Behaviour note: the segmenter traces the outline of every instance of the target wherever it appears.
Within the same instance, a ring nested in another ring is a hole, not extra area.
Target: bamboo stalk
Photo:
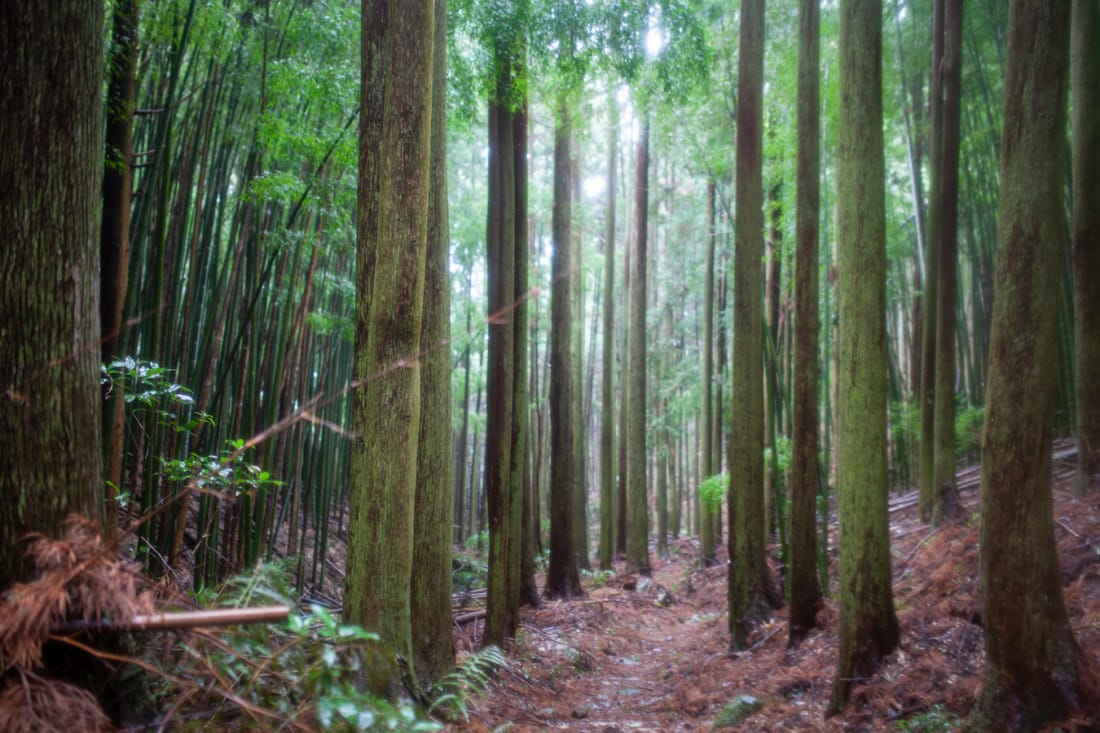
[[[272,623],[287,620],[290,611],[289,607],[280,605],[263,607],[214,609],[206,610],[171,612],[161,612],[150,614],[138,614],[129,619],[114,621],[108,619],[67,621],[54,630],[59,633],[68,633],[85,630],[134,631],[149,631],[212,627],[252,623]]]

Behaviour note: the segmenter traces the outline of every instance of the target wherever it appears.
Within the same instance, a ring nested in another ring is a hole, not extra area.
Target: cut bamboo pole
[[[157,613],[135,615],[130,619],[114,621],[109,619],[68,621],[56,629],[56,633],[67,633],[84,630],[139,631],[150,631],[223,626],[252,623],[271,623],[284,621],[288,618],[290,610],[288,606],[270,606],[269,607],[235,608]]]

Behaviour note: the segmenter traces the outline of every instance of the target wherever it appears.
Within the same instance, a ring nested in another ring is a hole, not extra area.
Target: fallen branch
[[[453,623],[460,626],[465,624],[485,617],[486,613],[486,609],[480,609],[474,611],[457,615],[453,619]]]

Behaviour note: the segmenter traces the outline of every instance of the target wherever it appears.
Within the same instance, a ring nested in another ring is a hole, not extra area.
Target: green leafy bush
[[[984,406],[966,406],[961,404],[956,406],[955,430],[955,436],[956,456],[976,458],[980,452],[982,431],[984,424]]]
[[[728,478],[725,473],[713,475],[707,478],[700,484],[699,489],[700,496],[705,504],[711,511],[715,511],[719,510],[728,484]]]

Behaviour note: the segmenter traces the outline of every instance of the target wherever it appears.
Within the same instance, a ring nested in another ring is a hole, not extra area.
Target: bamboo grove
[[[441,413],[453,452],[451,542],[489,557],[488,642],[513,634],[520,600],[538,603],[535,569],[546,563],[548,596],[569,598],[581,592],[579,571],[623,561],[640,574],[681,535],[698,535],[706,563],[724,540],[743,572],[730,575],[730,646],[743,648],[752,625],[783,601],[781,583],[762,565],[766,543],[778,543],[780,563],[805,595],[787,587],[787,601],[802,610],[792,641],[809,631],[815,598],[837,585],[827,576],[829,510],[853,505],[838,463],[853,465],[853,441],[838,449],[839,423],[862,409],[850,395],[866,389],[871,412],[883,407],[882,461],[860,482],[920,490],[922,515],[933,523],[952,518],[955,461],[979,456],[990,375],[1005,378],[996,348],[995,297],[999,245],[1011,239],[998,198],[1024,194],[1002,181],[1006,96],[1028,88],[1011,42],[1028,17],[1069,48],[1070,31],[1027,3],[971,2],[869,4],[745,0],[739,12],[708,0],[568,2],[454,0],[448,9],[447,170],[450,330],[429,344],[448,358],[452,409]],[[361,119],[375,110],[360,94],[360,7],[343,1],[113,0],[106,29],[106,140],[101,261],[103,456],[113,507],[139,526],[137,550],[150,569],[197,587],[212,585],[262,559],[287,558],[302,596],[339,603],[351,494],[356,311],[356,235]],[[1064,97],[1044,101],[1067,114],[1053,134],[1067,163],[1054,175],[1050,294],[1051,435],[1079,434],[1082,492],[1096,472],[1097,205],[1095,173],[1097,66],[1086,51],[1098,36],[1095,3],[1075,1]],[[876,249],[844,250],[866,208],[881,210]],[[849,342],[862,298],[875,301],[883,330]],[[863,76],[879,86],[861,88],[860,118],[842,103]],[[865,273],[883,289],[856,296],[842,288]],[[897,639],[887,617],[877,637],[885,654]],[[860,676],[867,660],[851,659],[837,677]],[[852,38],[866,38],[877,55],[851,53]],[[882,191],[854,190],[852,180],[880,181]],[[842,710],[848,691],[838,684],[832,706]]]

